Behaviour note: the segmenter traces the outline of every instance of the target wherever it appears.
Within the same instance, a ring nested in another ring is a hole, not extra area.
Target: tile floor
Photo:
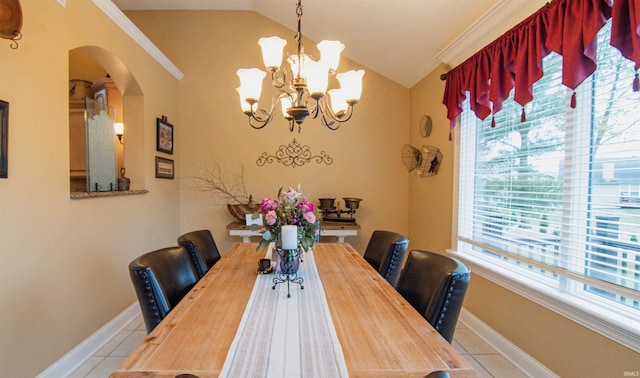
[[[481,377],[512,378],[528,377],[528,375],[521,371],[510,362],[502,355],[478,336],[469,328],[464,324],[458,321],[452,344],[457,351],[471,364]]]
[[[142,341],[146,336],[146,331],[141,315],[123,330],[70,375],[70,378],[107,378]],[[463,324],[459,322],[454,335],[453,347],[478,371],[481,377],[511,378],[528,377],[522,371],[518,370],[515,366]]]

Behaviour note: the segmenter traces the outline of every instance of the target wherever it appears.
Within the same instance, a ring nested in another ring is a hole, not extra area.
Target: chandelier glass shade
[[[352,117],[355,106],[361,98],[363,70],[353,70],[342,73],[336,73],[344,46],[341,42],[324,40],[317,45],[321,57],[317,61],[303,52],[301,27],[302,5],[300,0],[297,6],[297,33],[295,37],[297,45],[296,52],[288,57],[287,62],[283,65],[283,51],[288,41],[277,37],[260,38],[259,43],[266,72],[257,68],[240,69],[236,72],[240,80],[240,87],[236,89],[239,95],[242,111],[248,116],[250,125],[256,129],[261,129],[274,118],[275,109],[279,101],[283,117],[289,122],[289,130],[293,131],[297,123],[299,132],[306,117],[316,118],[320,116],[323,124],[332,130],[338,129],[342,123],[347,121]],[[258,107],[262,91],[263,81],[268,72],[271,77],[271,83],[275,90],[269,110]],[[330,79],[335,76],[341,87],[328,90]]]

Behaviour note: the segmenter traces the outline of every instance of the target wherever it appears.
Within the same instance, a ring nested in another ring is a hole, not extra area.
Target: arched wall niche
[[[122,148],[123,152],[123,164],[126,169],[126,177],[131,180],[130,191],[137,191],[145,188],[144,161],[144,99],[142,89],[129,68],[114,54],[97,46],[81,46],[69,51],[70,80],[79,79],[93,82],[108,75],[116,86],[122,97],[122,118],[117,120],[123,122],[125,126]],[[84,77],[71,77],[75,75]]]

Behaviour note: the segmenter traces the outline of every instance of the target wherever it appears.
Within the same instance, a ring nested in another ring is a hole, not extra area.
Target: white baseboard
[[[55,378],[68,376],[99,350],[104,345],[121,331],[141,313],[138,302],[135,302],[114,318],[60,359],[37,376],[37,378]]]
[[[514,365],[529,377],[559,377],[542,364],[512,343],[468,311],[463,308],[460,316],[459,321],[465,325],[479,337],[489,344]]]

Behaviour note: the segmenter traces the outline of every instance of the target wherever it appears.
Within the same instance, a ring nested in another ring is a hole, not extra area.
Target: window
[[[510,97],[495,116],[495,128],[491,127],[492,119],[479,120],[466,103],[461,118],[459,149],[457,256],[466,261],[482,265],[482,270],[512,279],[527,291],[532,290],[545,295],[534,297],[538,301],[543,297],[561,301],[564,312],[569,305],[592,319],[596,328],[603,324],[609,330],[599,331],[639,351],[640,327],[640,185],[640,92],[633,92],[634,65],[609,45],[610,21],[598,34],[598,69],[573,93],[561,84],[562,56],[552,53],[543,60],[544,77],[533,85],[534,100],[525,107],[526,120],[522,121],[523,108]]]

